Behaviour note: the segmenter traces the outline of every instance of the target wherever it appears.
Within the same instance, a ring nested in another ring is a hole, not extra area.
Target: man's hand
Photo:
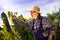
[[[13,20],[16,20],[18,18],[14,15],[11,15]]]
[[[52,35],[49,35],[49,36],[48,40],[52,40]]]

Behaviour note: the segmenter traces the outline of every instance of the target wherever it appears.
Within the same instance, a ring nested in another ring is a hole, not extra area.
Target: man
[[[26,26],[30,28],[31,29],[36,40],[48,40],[50,37],[50,40],[52,40],[52,36],[53,36],[55,32],[55,28],[53,24],[51,22],[47,17],[43,17],[39,14],[42,14],[40,12],[40,8],[38,6],[34,6],[32,10],[30,10],[31,15],[33,19],[27,22],[25,22],[19,19],[15,16],[12,16],[12,18],[17,24],[21,24],[22,26]],[[48,39],[48,37],[49,37],[49,38]]]

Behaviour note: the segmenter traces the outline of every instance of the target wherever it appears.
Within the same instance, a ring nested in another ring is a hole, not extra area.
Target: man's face
[[[33,19],[37,19],[38,15],[38,12],[34,11],[33,12],[32,10],[31,15]]]

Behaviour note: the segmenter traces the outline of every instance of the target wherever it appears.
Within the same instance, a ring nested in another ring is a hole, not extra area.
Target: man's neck
[[[38,21],[41,17],[41,15],[39,16],[35,19],[33,20]]]
[[[37,20],[35,21],[39,20],[41,16],[38,16],[35,20]]]
[[[37,22],[40,18],[38,18],[34,20]]]

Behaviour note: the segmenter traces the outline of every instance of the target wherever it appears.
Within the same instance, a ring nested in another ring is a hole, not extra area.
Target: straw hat
[[[28,11],[30,12],[35,11],[39,13],[40,13],[40,8],[37,6],[35,6],[31,9],[33,10]]]

